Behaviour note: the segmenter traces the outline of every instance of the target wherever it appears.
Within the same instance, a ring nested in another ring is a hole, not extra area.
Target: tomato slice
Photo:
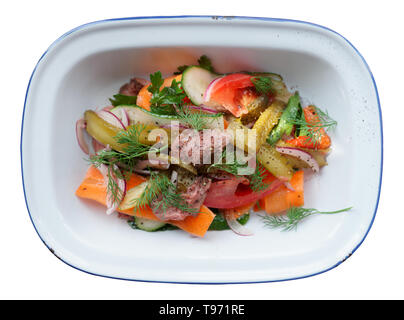
[[[266,189],[255,193],[249,186],[241,183],[242,179],[235,177],[230,179],[213,182],[212,183],[204,203],[205,206],[213,208],[228,209],[246,205],[250,203],[255,202],[269,194],[284,183],[268,172],[265,172],[265,178],[262,180],[269,185]]]
[[[239,91],[249,87],[255,87],[250,79],[254,77],[247,74],[235,73],[217,79],[213,81],[206,91],[204,99],[206,104],[215,107],[222,107],[233,114],[234,116],[239,117],[243,114],[248,112],[246,105],[239,104]]]

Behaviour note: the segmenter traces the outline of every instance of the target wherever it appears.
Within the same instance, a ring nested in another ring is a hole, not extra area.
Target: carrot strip
[[[84,179],[76,191],[76,196],[83,198],[93,200],[101,204],[106,205],[107,189],[102,175],[98,169],[91,165],[86,174]],[[200,213],[196,216],[189,216],[181,221],[166,221],[169,223],[176,226],[185,231],[196,236],[203,237],[207,231],[215,216],[215,215],[210,209],[203,205],[200,209]],[[133,216],[145,218],[157,221],[161,221],[152,211],[148,206],[141,210],[135,211],[131,209],[123,210],[117,210],[118,212]],[[133,173],[127,184],[127,189],[130,189],[145,181],[146,179]]]
[[[224,129],[227,129],[229,125],[229,123],[223,116],[224,125]]]
[[[303,171],[299,171],[295,173],[290,181],[291,186],[293,187],[294,191],[287,188],[283,185],[276,190],[272,193],[265,197],[260,203],[261,207],[269,214],[277,214],[286,210],[293,206],[294,207],[302,206],[304,203],[304,175]]]
[[[107,190],[103,175],[101,173],[96,167],[90,166],[86,174],[84,179],[76,191],[76,195],[80,197],[96,201],[101,204],[106,205],[106,198]],[[142,177],[135,174],[133,174],[127,183],[127,189],[130,189],[138,185],[146,180]]]
[[[261,211],[265,209],[264,206],[265,206],[264,201],[265,203],[265,198],[258,200],[255,204],[253,208],[254,212],[256,212]]]
[[[202,205],[200,209],[200,213],[196,217],[190,216],[181,221],[169,221],[169,223],[174,225],[187,232],[200,237],[203,237],[209,228],[215,216],[215,214],[206,206]]]

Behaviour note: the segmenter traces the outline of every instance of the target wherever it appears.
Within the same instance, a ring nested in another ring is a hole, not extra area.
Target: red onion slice
[[[76,122],[76,136],[78,143],[80,147],[84,153],[89,154],[89,148],[85,138],[85,134],[86,123],[84,119],[82,118]]]
[[[206,102],[210,101],[211,97],[211,94],[213,89],[215,85],[222,77],[220,77],[218,78],[213,80],[208,86],[204,94],[204,101]]]
[[[308,164],[311,169],[315,172],[319,172],[319,165],[318,163],[311,154],[307,152],[297,148],[289,147],[281,147],[277,146],[276,149],[278,152],[283,154],[295,157],[303,161]]]
[[[219,113],[219,111],[208,107],[202,104],[198,106],[190,105],[188,106],[189,108],[202,111],[215,114]]]
[[[129,121],[129,116],[125,108],[121,108],[121,113],[122,123],[125,127],[129,126],[130,120]]]
[[[249,229],[242,225],[236,220],[238,219],[232,219],[225,215],[225,218],[231,230],[237,234],[243,236],[252,236],[253,234],[253,232]]]
[[[115,190],[115,194],[119,197],[115,199],[109,188],[107,188],[107,194],[106,198],[107,208],[106,212],[108,216],[113,213],[118,207],[124,198],[126,194],[127,189],[126,180],[121,178],[118,178],[114,172],[120,172],[119,168],[115,165],[109,168],[106,164],[101,164],[98,168],[102,174],[104,178],[105,184],[108,185],[110,177],[115,181],[116,187],[120,190]]]
[[[104,111],[109,111],[113,109],[115,107],[112,105],[110,106],[105,107],[101,110]]]
[[[284,184],[285,187],[289,190],[293,192],[295,192],[295,190],[291,184],[290,181],[285,181]]]
[[[124,124],[122,122],[116,115],[109,111],[102,110],[98,112],[97,111],[97,115],[105,121],[116,127],[126,130],[126,128]]]
[[[105,146],[96,140],[97,139],[92,138],[92,144],[94,152],[95,153],[99,153],[97,152],[105,148]]]

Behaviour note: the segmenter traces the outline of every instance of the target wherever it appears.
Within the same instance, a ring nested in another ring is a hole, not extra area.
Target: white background
[[[403,95],[404,79],[402,34],[404,26],[400,1],[316,1],[312,0],[298,1],[222,1],[216,0],[192,1],[188,0],[164,1],[75,1],[38,1],[8,1],[1,4],[0,23],[1,47],[0,52],[0,90],[2,97],[0,174],[0,299],[223,299],[404,299],[404,273],[404,210],[400,203],[404,196],[402,155],[404,110]],[[89,275],[69,267],[54,257],[42,243],[31,224],[25,205],[21,181],[19,148],[21,119],[26,88],[32,71],[39,58],[53,41],[67,31],[79,25],[96,20],[130,16],[179,15],[183,14],[262,16],[303,20],[327,26],[348,38],[366,59],[375,77],[380,96],[383,114],[385,159],[382,191],[379,208],[373,227],[361,247],[344,263],[331,271],[306,279],[275,283],[240,285],[186,285],[133,282],[109,279]]]

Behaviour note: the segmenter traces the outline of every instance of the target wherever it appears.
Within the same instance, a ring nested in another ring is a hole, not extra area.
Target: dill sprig
[[[265,94],[273,94],[275,90],[274,91],[272,80],[270,77],[264,76],[256,76],[250,79],[258,93]]]
[[[292,119],[288,119],[288,122],[294,124],[297,128],[300,136],[307,136],[310,142],[316,144],[320,142],[321,134],[320,129],[324,129],[327,132],[332,129],[334,129],[337,125],[337,121],[330,117],[327,111],[324,111],[319,108],[315,106],[311,106],[318,117],[318,121],[312,122],[308,122],[305,118],[304,114],[302,112],[300,117]]]
[[[150,174],[150,177],[145,188],[139,198],[134,200],[134,210],[135,212],[151,204],[154,199],[159,199],[154,210],[161,210],[164,214],[168,208],[173,207],[177,208],[182,211],[187,212],[194,214],[198,213],[200,211],[198,209],[190,207],[186,202],[176,190],[176,186],[171,181],[168,176],[162,173],[152,171]]]
[[[239,170],[244,170],[250,167],[249,166],[248,163],[241,163],[237,161],[237,159],[229,162],[225,162],[226,152],[224,151],[221,156],[218,163],[215,163],[209,166],[207,170],[208,172],[214,169],[221,170],[229,173],[236,176],[244,176],[250,180],[250,187],[254,192],[258,192],[266,189],[269,185],[263,182],[263,175],[265,170],[257,160],[255,169],[253,173],[249,175],[241,175]]]
[[[151,151],[160,152],[169,146],[165,145],[160,147],[146,145],[140,141],[140,136],[147,126],[141,125],[135,125],[128,128],[126,131],[122,130],[113,138],[119,143],[125,145],[123,152],[120,152],[109,148],[105,148],[89,158],[89,162],[93,165],[98,168],[102,165],[106,165],[108,167],[107,178],[108,178],[107,185],[107,190],[114,202],[121,198],[122,192],[117,184],[116,179],[123,179],[128,180],[130,177],[138,159],[146,155]],[[126,171],[120,171],[119,167],[124,168]]]
[[[107,165],[107,172],[106,176],[107,180],[107,194],[111,199],[112,203],[116,202],[120,199],[122,199],[123,190],[121,190],[116,181],[116,179],[123,179],[128,180],[131,174],[131,169],[135,164],[137,160],[131,159],[122,159],[116,158],[123,154],[121,154],[112,150],[102,150],[99,154],[92,156],[89,160],[90,163],[97,168],[100,168],[101,165]],[[121,171],[118,166],[124,166],[130,170],[128,171]]]
[[[263,173],[264,175],[265,170],[257,160],[256,169],[253,174],[249,177],[250,181],[250,188],[255,192],[257,192],[265,190],[269,185],[263,181],[264,177]]]
[[[97,168],[105,165],[106,169],[106,174],[105,178],[107,178],[106,186],[107,188],[107,194],[112,202],[113,203],[117,202],[120,198],[121,200],[124,190],[121,190],[117,182],[117,179],[127,179],[125,172],[121,171],[115,162],[106,160],[102,157],[95,159],[94,157],[90,158],[89,162]]]
[[[116,181],[116,179],[124,179],[125,177],[122,173],[117,166],[111,165],[109,166],[108,167],[107,176],[108,180],[107,187],[107,194],[111,197],[112,203],[116,203],[120,199],[122,199],[123,194],[124,190],[121,190]]]
[[[92,165],[98,168],[102,165],[106,165],[110,168],[116,166],[121,168],[124,170],[120,171],[114,170],[116,177],[124,179],[128,181],[138,160],[138,157],[135,155],[123,153],[113,150],[104,149],[100,151],[96,154],[90,157],[88,160]],[[112,195],[117,187],[116,183],[112,176],[108,173],[108,181],[107,185]],[[119,197],[114,197],[115,200]]]
[[[139,197],[133,200],[134,208],[133,210],[136,212],[142,209],[151,204],[152,200],[155,198],[167,187],[166,180],[164,179],[162,174],[159,174],[151,170],[149,180],[148,180],[145,188]],[[169,178],[164,175],[167,179]]]
[[[90,157],[89,161],[97,167],[101,164],[110,165],[114,164],[130,169],[136,164],[137,159],[146,155],[151,151],[160,152],[167,148],[167,144],[159,148],[145,144],[140,141],[140,137],[142,133],[146,128],[146,126],[138,124],[130,127],[126,130],[121,131],[113,138],[119,143],[125,146],[122,152],[107,148],[100,151],[96,154]]]
[[[155,151],[156,152],[160,151],[168,146],[163,146],[162,148],[156,149],[156,147],[145,144],[140,141],[141,136],[143,131],[146,130],[146,125],[142,124],[137,124],[129,127],[126,131],[124,130],[120,131],[115,137],[118,143],[126,146],[123,149],[124,152],[134,158],[143,156],[147,154],[151,151]]]
[[[180,105],[177,110],[177,112],[178,118],[195,130],[200,131],[207,128],[207,121],[208,121],[212,120],[211,116],[198,111],[194,112],[192,111],[188,108],[182,105]],[[207,118],[210,117],[210,119]]]
[[[352,207],[347,208],[335,211],[322,212],[316,209],[310,208],[292,207],[288,209],[285,215],[270,215],[260,216],[263,220],[265,226],[272,228],[280,228],[284,231],[296,230],[299,223],[304,219],[312,215],[317,214],[335,214],[348,211],[352,209]]]
[[[209,172],[213,170],[211,169],[215,169],[227,172],[233,175],[239,176],[239,170],[240,170],[248,168],[248,163],[241,163],[237,161],[237,159],[231,161],[227,161],[226,156],[226,151],[223,151],[220,158],[219,158],[217,163],[213,163],[208,167],[207,172]]]

